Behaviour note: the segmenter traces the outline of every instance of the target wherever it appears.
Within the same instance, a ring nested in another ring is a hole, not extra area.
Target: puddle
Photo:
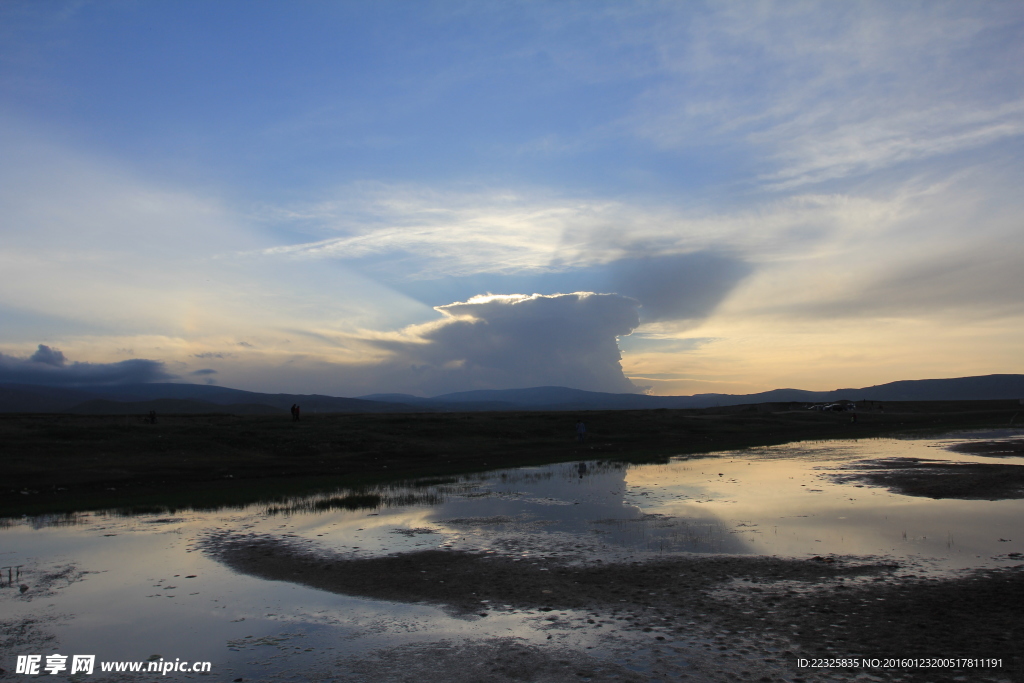
[[[714,648],[714,638],[693,621],[690,636],[662,636],[652,648],[649,634],[629,629],[625,616],[579,608],[545,612],[514,605],[480,604],[487,618],[425,602],[400,602],[328,592],[275,574],[276,581],[233,571],[209,550],[217,538],[263,538],[339,558],[367,559],[428,551],[492,555],[539,573],[557,567],[652,561],[684,554],[799,558],[840,556],[895,563],[919,575],[941,576],[967,569],[1006,566],[1024,554],[1024,536],[1019,533],[1024,500],[935,499],[898,493],[847,476],[862,462],[905,459],[1022,466],[1020,431],[926,440],[874,440],[803,443],[676,459],[661,465],[628,465],[590,461],[496,472],[369,491],[348,491],[214,512],[185,511],[129,517],[94,512],[6,521],[0,525],[0,566],[21,568],[2,571],[0,620],[7,634],[1,668],[13,673],[15,654],[95,654],[98,661],[173,659],[210,662],[218,680],[288,680],[299,672],[304,680],[373,680],[383,675],[386,660],[414,662],[422,651],[455,661],[460,657],[497,661],[494,680],[520,659],[534,669],[570,672],[573,680],[608,680],[676,676]],[[1002,445],[974,448],[982,440]]]

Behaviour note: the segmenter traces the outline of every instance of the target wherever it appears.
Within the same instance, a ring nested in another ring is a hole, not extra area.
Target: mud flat
[[[940,578],[914,574],[889,561],[831,556],[804,560],[733,556],[674,556],[637,564],[538,558],[528,562],[488,553],[434,550],[365,559],[342,557],[308,542],[297,542],[264,535],[218,534],[204,541],[204,551],[238,572],[270,580],[295,583],[327,591],[391,601],[433,603],[470,620],[508,612],[535,614],[554,634],[572,629],[604,629],[607,652],[620,653],[611,659],[558,647],[544,648],[498,639],[389,648],[373,656],[339,661],[351,680],[426,681],[522,681],[523,672],[534,672],[528,680],[710,680],[793,681],[809,680],[1016,681],[1024,677],[1024,622],[1019,613],[1024,600],[1024,564]],[[999,667],[798,669],[797,658],[865,658],[981,658],[1002,660]],[[640,648],[654,649],[653,666],[639,673],[628,668],[628,652]],[[444,667],[423,666],[428,655]]]
[[[844,482],[860,481],[873,486],[879,486],[900,494],[938,499],[947,498],[970,500],[1000,500],[1024,498],[1024,465],[994,463],[954,462],[915,458],[887,458],[861,461],[850,466],[856,471],[833,475],[836,480]],[[990,455],[992,451],[983,449],[968,451]]]
[[[949,450],[955,452],[982,455],[989,457],[1024,457],[1024,439],[1004,439],[961,443],[950,446]]]

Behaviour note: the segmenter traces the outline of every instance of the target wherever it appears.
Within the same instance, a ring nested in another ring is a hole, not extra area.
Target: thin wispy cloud
[[[691,208],[615,201],[596,202],[580,198],[549,198],[534,190],[504,193],[496,200],[490,193],[428,194],[410,187],[383,187],[375,190],[387,198],[364,205],[356,214],[334,214],[330,206],[350,208],[359,202],[358,189],[345,191],[344,198],[309,210],[300,207],[278,214],[301,216],[306,231],[346,233],[338,237],[269,248],[259,252],[268,256],[365,262],[368,269],[399,272],[402,277],[422,279],[484,272],[557,271],[608,263],[625,257],[687,253],[708,248],[728,249],[751,254],[767,252],[789,233],[809,224],[830,233],[840,224],[895,210],[891,200],[835,195],[801,195],[767,201],[757,206],[725,212],[706,205]],[[812,248],[817,238],[801,234],[799,241]],[[791,238],[782,243],[786,250],[796,240]]]
[[[1024,100],[1000,106],[990,111],[979,111],[961,106],[941,105],[927,111],[912,111],[886,117],[870,116],[859,121],[825,124],[799,119],[764,134],[751,137],[757,142],[769,142],[781,151],[775,155],[783,169],[762,177],[769,187],[777,191],[849,176],[858,176],[897,164],[920,161],[994,144],[1004,139],[1024,136]]]
[[[1010,4],[998,3],[969,7],[959,3],[902,4],[864,3],[840,6],[770,3],[743,7],[723,5],[696,16],[683,12],[650,38],[659,44],[665,79],[645,92],[625,123],[647,139],[667,148],[723,144],[747,146],[760,171],[755,180],[775,191],[861,174],[910,161],[926,160],[1020,136],[1024,129],[1024,97],[1020,16]]]

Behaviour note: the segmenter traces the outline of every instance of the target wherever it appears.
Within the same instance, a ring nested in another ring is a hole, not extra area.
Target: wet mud
[[[948,450],[955,452],[982,455],[989,457],[1024,457],[1024,439],[1006,439],[1006,440],[972,441],[960,443],[950,446]]]
[[[204,551],[237,571],[265,579],[292,582],[328,591],[394,601],[435,603],[467,619],[484,619],[499,612],[517,612],[550,621],[551,629],[601,629],[609,653],[647,647],[656,649],[655,668],[637,678],[617,659],[590,660],[588,654],[484,640],[457,646],[431,644],[450,665],[414,674],[401,664],[425,646],[392,648],[378,657],[349,662],[350,680],[440,681],[569,680],[749,680],[753,681],[850,680],[869,673],[862,669],[800,670],[796,666],[797,657],[1001,657],[1002,668],[964,670],[871,670],[874,680],[935,681],[959,680],[1006,681],[1024,678],[1024,625],[1019,608],[1024,602],[1024,565],[941,579],[918,576],[892,563],[859,558],[817,557],[806,560],[728,556],[673,556],[641,563],[568,562],[558,559],[523,560],[484,553],[434,550],[368,559],[349,559],[309,544],[296,544],[267,536],[220,535],[207,540]],[[550,677],[516,678],[518,658]]]
[[[849,471],[831,475],[834,480],[842,483],[861,482],[868,485],[882,487],[899,494],[937,499],[951,498],[970,500],[1000,500],[1024,498],[1024,465],[993,463],[953,462],[914,458],[885,458],[851,463]]]
[[[608,662],[571,649],[558,647],[544,648],[529,645],[512,638],[496,638],[467,643],[455,644],[448,642],[403,646],[381,650],[366,658],[348,658],[340,662],[344,681],[387,681],[395,683],[422,683],[439,680],[455,683],[507,683],[529,681],[533,683],[561,683],[574,680],[585,680],[594,683],[616,682],[627,683],[643,683],[650,678],[614,662]]]
[[[35,601],[54,598],[62,589],[82,580],[87,574],[73,563],[45,568],[27,566],[20,568],[17,574],[10,574],[6,571],[0,573],[0,599],[28,603]],[[8,653],[45,652],[56,647],[57,641],[53,633],[53,627],[67,617],[44,609],[33,615],[10,618],[0,618],[0,650],[6,661]],[[6,670],[0,664],[0,680],[14,679],[16,673]]]
[[[0,652],[9,653],[39,652],[54,645],[56,640],[49,627],[56,621],[55,617],[49,616],[39,616],[37,617],[24,617],[12,619],[0,619]],[[8,673],[0,666],[0,678],[4,677]]]

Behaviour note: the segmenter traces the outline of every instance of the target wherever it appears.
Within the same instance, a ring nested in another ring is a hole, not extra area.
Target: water
[[[930,500],[833,479],[857,460],[899,457],[1024,464],[1024,458],[993,458],[948,452],[945,446],[966,439],[834,441],[788,445],[677,459],[661,465],[630,465],[591,461],[486,473],[428,485],[391,487],[369,492],[343,492],[223,511],[130,516],[95,513],[7,521],[0,529],[0,566],[22,565],[20,577],[0,587],[0,611],[5,631],[21,630],[0,666],[12,673],[16,654],[96,654],[98,660],[143,660],[151,656],[211,661],[218,679],[280,679],[316,669],[325,680],[344,676],[337,659],[397,646],[510,637],[523,644],[543,644],[554,631],[560,646],[595,653],[608,645],[607,632],[569,628],[553,631],[547,615],[514,610],[495,613],[485,620],[455,616],[433,605],[393,603],[332,594],[297,585],[235,574],[203,552],[202,545],[213,533],[253,533],[306,541],[352,558],[436,548],[505,554],[527,564],[551,557],[571,562],[635,560],[677,553],[755,554],[800,557],[833,555],[888,558],[921,573],[941,574],[1011,562],[1008,554],[1024,552],[1024,537],[1018,533],[1024,500]],[[583,622],[590,614],[568,610],[557,613],[565,623]]]

